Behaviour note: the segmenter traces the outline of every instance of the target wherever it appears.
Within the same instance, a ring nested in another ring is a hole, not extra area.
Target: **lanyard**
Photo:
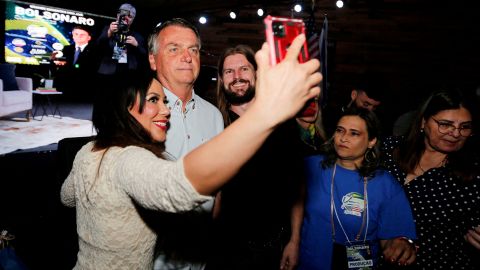
[[[336,172],[336,165],[335,163],[333,170],[331,182],[331,196],[330,205],[331,215],[332,235],[332,239],[335,243],[335,224],[333,217],[334,213],[339,224],[349,244],[351,244],[351,242],[343,227],[342,223],[339,218],[335,205],[334,200],[334,180]],[[368,205],[367,201],[368,197],[367,190],[367,179],[368,178],[364,177],[364,213],[362,217],[362,224],[359,231],[355,237],[355,241],[359,240],[364,227],[366,222],[364,238],[365,243],[368,230]]]

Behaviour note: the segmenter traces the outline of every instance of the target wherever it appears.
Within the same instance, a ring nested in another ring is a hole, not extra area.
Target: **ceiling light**
[[[342,8],[344,6],[344,2],[342,0],[338,0],[336,3],[336,5],[338,8]]]
[[[302,11],[302,6],[299,4],[295,4],[294,9],[294,11],[298,12],[297,13]]]
[[[199,19],[199,23],[204,24],[207,22],[207,18],[205,16],[201,16]]]
[[[232,19],[236,19],[237,15],[236,12],[232,11],[229,13],[230,18]]]
[[[261,17],[264,15],[264,10],[261,8],[260,7],[257,11],[257,15]]]

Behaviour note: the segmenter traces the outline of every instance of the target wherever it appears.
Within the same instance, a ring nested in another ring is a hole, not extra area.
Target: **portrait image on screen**
[[[113,18],[60,8],[53,7],[22,2],[6,2],[5,25],[5,61],[14,64],[24,64],[33,65],[50,64],[52,52],[56,52],[57,57],[61,57],[63,48],[73,43],[71,32],[75,25],[82,25],[93,29],[98,26],[103,27],[105,21]]]

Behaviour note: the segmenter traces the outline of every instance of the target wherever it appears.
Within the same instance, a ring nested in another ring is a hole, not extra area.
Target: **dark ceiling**
[[[398,61],[404,66],[408,60],[416,60],[424,62],[435,61],[444,58],[449,61],[458,56],[464,62],[478,62],[474,57],[480,36],[477,9],[472,7],[470,1],[416,0],[345,0],[345,6],[342,10],[335,7],[335,0],[303,0],[307,11],[313,2],[317,22],[319,26],[327,14],[329,21],[329,40],[333,43],[335,62],[349,60],[345,64],[356,62],[362,63],[378,57],[382,54],[383,61],[374,65],[387,65],[382,68],[392,69],[391,65]],[[200,14],[206,14],[210,19],[208,24],[199,26],[206,54],[216,56],[226,47],[239,43],[246,43],[258,48],[264,39],[262,21],[255,13],[257,7],[266,5],[268,14],[287,16],[292,14],[290,10],[294,1],[252,0],[232,0],[228,1],[208,0],[144,0],[140,1],[130,1],[137,9],[137,17],[134,23],[136,30],[146,35],[159,22],[168,18],[180,16],[195,22]],[[95,0],[68,1],[64,0],[36,0],[31,2],[40,3],[108,16],[114,16],[119,5],[126,0],[103,1]],[[239,18],[235,21],[229,19],[227,13],[232,7],[240,11]],[[294,15],[306,19],[309,15],[309,11]],[[215,64],[214,60],[206,58],[204,64]],[[414,55],[417,59],[412,59]]]
[[[467,85],[471,88],[480,85],[480,49],[480,33],[478,19],[478,8],[474,8],[471,1],[458,0],[454,1],[432,0],[345,0],[345,6],[342,10],[335,7],[335,0],[314,0],[314,8],[317,25],[321,25],[326,14],[329,22],[328,45],[328,63],[330,96],[345,95],[350,91],[353,77],[365,70],[380,72],[390,83],[389,91],[397,115],[412,106],[418,98],[443,84]],[[256,8],[261,5],[266,6],[269,14],[281,16],[291,16],[291,6],[293,1],[266,1],[245,0],[241,1],[197,0],[145,0],[129,2],[137,7],[137,16],[134,23],[135,29],[146,36],[158,22],[167,18],[179,16],[195,21],[200,14],[206,14],[211,20],[205,25],[198,25],[202,38],[203,49],[202,64],[215,66],[219,55],[226,47],[241,43],[249,44],[255,49],[259,48],[264,39],[262,19],[255,14]],[[82,0],[77,1],[37,0],[32,2],[110,16],[114,16],[118,7],[126,1],[116,1]],[[239,17],[235,22],[226,16],[231,7],[240,11]],[[310,16],[307,10],[294,16],[306,19]],[[303,0],[308,10],[313,1]]]

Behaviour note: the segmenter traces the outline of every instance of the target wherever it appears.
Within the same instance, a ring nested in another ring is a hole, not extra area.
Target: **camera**
[[[119,9],[117,18],[118,17],[117,21],[118,27],[118,31],[116,32],[114,37],[116,41],[118,49],[124,49],[126,45],[127,36],[129,27],[128,23],[126,19],[127,16],[130,16],[130,12],[129,10]],[[113,59],[117,59],[119,57],[114,51]]]
[[[286,36],[285,33],[285,29],[283,24],[284,23],[279,21],[276,21],[272,22],[273,33],[275,37],[279,37],[282,38]]]
[[[118,13],[118,21],[117,19],[118,27],[118,32],[121,34],[125,34],[127,31],[128,33],[128,24],[126,20],[125,19],[126,16],[130,16],[130,12],[131,11],[127,10],[120,9]]]
[[[119,62],[124,60],[121,59],[124,58],[127,38],[128,33],[129,29],[128,21],[126,19],[127,16],[130,16],[130,11],[128,10],[121,9],[118,11],[117,22],[118,26],[118,30],[119,31],[115,32],[114,39],[116,41],[116,45],[113,50],[112,59],[118,60]]]

